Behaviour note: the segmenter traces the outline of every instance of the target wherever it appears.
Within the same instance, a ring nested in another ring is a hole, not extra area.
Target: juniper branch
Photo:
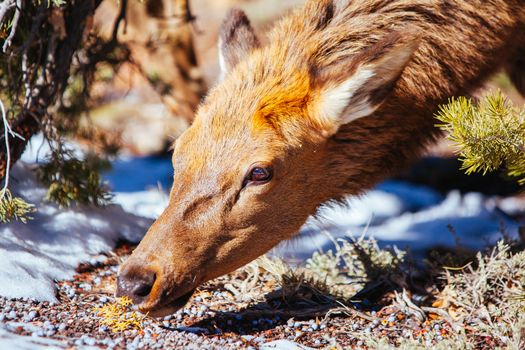
[[[514,106],[500,93],[488,96],[475,106],[470,100],[463,97],[451,99],[448,104],[441,106],[436,117],[442,122],[438,126],[448,133],[448,138],[458,145],[458,152],[463,163],[462,168],[468,173],[481,171],[483,173],[496,170],[503,166],[507,169],[507,174],[520,178],[519,183],[525,183],[525,109],[519,109]]]

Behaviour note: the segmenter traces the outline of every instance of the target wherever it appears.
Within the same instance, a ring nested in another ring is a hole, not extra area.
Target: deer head
[[[350,188],[345,182],[346,174],[337,173],[330,141],[342,126],[353,123],[374,113],[389,95],[415,50],[414,40],[407,40],[397,33],[392,33],[352,55],[331,59],[313,61],[319,39],[314,32],[310,41],[299,42],[291,35],[288,42],[274,42],[262,48],[244,12],[233,10],[223,24],[220,40],[220,58],[223,79],[212,89],[199,109],[194,123],[175,143],[173,155],[174,181],[167,208],[151,227],[138,247],[120,269],[117,294],[130,296],[142,311],[157,316],[168,314],[183,306],[198,285],[240,267],[263,254],[280,242],[292,237],[321,203],[346,193],[360,192],[359,183]],[[361,169],[350,167],[356,175]]]

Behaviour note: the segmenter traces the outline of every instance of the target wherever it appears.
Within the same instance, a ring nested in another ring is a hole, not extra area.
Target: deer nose
[[[117,297],[121,297],[126,296],[132,299],[133,303],[137,305],[147,300],[147,299],[151,292],[156,280],[156,275],[153,271],[143,270],[125,270],[120,273],[117,280]]]

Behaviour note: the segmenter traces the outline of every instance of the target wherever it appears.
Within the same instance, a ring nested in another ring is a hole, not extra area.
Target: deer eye
[[[254,164],[250,169],[244,179],[243,187],[249,185],[254,184],[252,185],[262,184],[270,181],[273,175],[273,170],[271,166],[260,164]]]

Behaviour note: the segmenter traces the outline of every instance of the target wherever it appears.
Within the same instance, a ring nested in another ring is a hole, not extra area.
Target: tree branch
[[[0,193],[0,202],[6,194],[9,183],[9,173],[11,161],[10,145],[9,140],[9,136],[13,137],[17,137],[22,140],[25,141],[23,137],[12,130],[8,123],[7,116],[3,102],[0,99],[0,112],[2,117],[2,121],[4,126],[4,137],[6,152],[6,165],[4,180],[4,185]]]
[[[0,26],[3,22],[3,19],[8,11],[12,9],[16,4],[16,0],[5,0],[4,2],[0,3]]]
[[[12,41],[16,32],[22,9],[22,0],[16,0],[16,5],[11,28],[9,34],[4,43],[3,48],[3,52],[5,53],[11,44]]]
[[[0,136],[0,180],[4,179],[9,172],[9,168],[20,158],[30,138],[41,129],[42,122],[52,108],[56,106],[58,99],[63,93],[67,85],[67,80],[70,76],[72,57],[81,48],[84,30],[88,19],[94,12],[99,1],[82,0],[82,1],[69,2],[60,9],[66,13],[67,35],[62,41],[52,27],[46,24],[45,19],[49,14],[50,9],[43,4],[33,6],[31,1],[24,2],[24,16],[33,20],[27,24],[31,29],[28,40],[14,49],[10,48],[9,59],[20,62],[22,70],[20,79],[16,79],[12,91],[23,91],[24,103],[18,107],[22,110],[14,117],[10,126],[4,121],[3,135]],[[43,44],[46,52],[36,57],[29,55],[30,49],[36,45]],[[16,92],[11,99],[14,103],[19,100]],[[17,10],[19,14],[22,7],[17,5]],[[16,0],[16,4],[21,4],[23,0]],[[11,34],[17,28],[11,27]],[[11,43],[5,43],[6,50]],[[35,79],[31,78],[31,74],[35,74]],[[16,137],[18,133],[22,138]]]

